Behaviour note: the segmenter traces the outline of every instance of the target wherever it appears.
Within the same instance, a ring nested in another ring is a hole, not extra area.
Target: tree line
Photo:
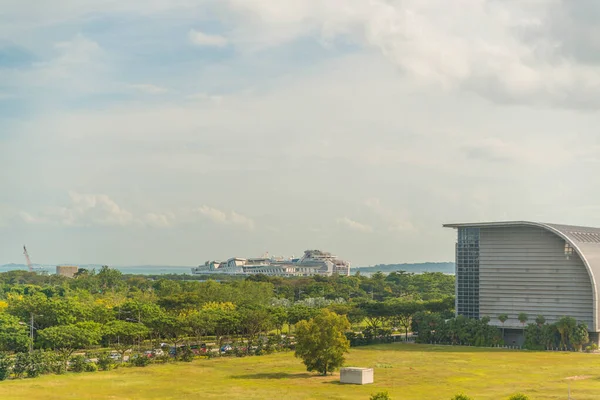
[[[116,270],[104,267],[97,271],[80,270],[73,279],[14,270],[0,275],[0,350],[17,356],[2,355],[0,362],[10,363],[14,376],[21,376],[26,369],[28,376],[50,371],[64,371],[68,368],[83,369],[79,352],[102,348],[117,351],[122,359],[128,353],[142,365],[148,357],[134,357],[135,353],[167,343],[175,352],[174,357],[189,356],[190,345],[207,344],[216,348],[216,353],[209,351],[205,355],[221,354],[220,348],[226,343],[236,355],[258,354],[293,346],[283,332],[295,334],[294,326],[304,329],[300,321],[308,321],[320,315],[323,309],[350,320],[360,329],[365,320],[370,328],[384,328],[375,321],[390,320],[395,313],[399,325],[413,313],[425,307],[432,310],[454,302],[443,296],[453,292],[453,280],[442,274],[428,274],[420,275],[400,273],[390,275],[314,277],[292,279],[258,276],[222,282],[210,281],[155,279],[139,276],[127,276]],[[105,364],[107,356],[101,354],[96,356],[98,368]]]

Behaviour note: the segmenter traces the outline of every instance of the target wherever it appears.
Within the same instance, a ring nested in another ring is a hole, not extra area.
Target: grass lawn
[[[307,373],[300,361],[294,357],[292,352],[259,357],[225,358],[164,365],[154,365],[144,368],[126,368],[105,372],[44,376],[40,378],[0,382],[0,399],[238,399],[368,399],[373,392],[388,390],[393,400],[410,399],[449,399],[454,393],[463,392],[476,399],[504,399],[509,395],[518,391],[526,393],[533,399],[566,399],[569,381],[573,399],[600,399],[600,355],[571,353],[513,351],[457,347],[404,344],[391,344],[353,348],[346,361],[349,366],[375,367],[375,384],[362,386],[339,385],[339,374],[323,377]]]

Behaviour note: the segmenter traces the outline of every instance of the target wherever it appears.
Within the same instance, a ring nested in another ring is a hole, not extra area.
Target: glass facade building
[[[456,246],[456,310],[458,315],[463,315],[470,318],[479,318],[479,267],[480,233],[479,228],[464,228],[462,227],[458,229],[458,238]]]

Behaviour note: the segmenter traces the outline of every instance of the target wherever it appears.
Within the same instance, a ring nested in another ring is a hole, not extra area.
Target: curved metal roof
[[[445,224],[442,226],[452,228],[486,228],[520,226],[532,226],[541,228],[552,232],[562,238],[573,247],[585,265],[589,275],[593,294],[593,313],[594,331],[599,331],[598,304],[599,297],[596,277],[600,278],[600,228],[596,228],[579,226],[545,223],[526,221],[507,221],[505,222],[491,222],[469,223]]]

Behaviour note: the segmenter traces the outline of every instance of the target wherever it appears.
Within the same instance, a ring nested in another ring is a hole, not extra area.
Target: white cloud
[[[255,226],[254,220],[248,217],[238,213],[234,211],[227,212],[205,205],[204,205],[195,210],[200,214],[205,217],[218,224],[229,225],[235,225],[245,227],[246,229],[253,230]]]
[[[27,212],[22,212],[21,217],[24,222],[32,224],[39,223],[44,223],[57,224],[67,226],[126,226],[132,224],[134,220],[132,213],[119,206],[116,202],[106,195],[88,194],[84,194],[73,192],[69,192],[70,204],[67,206],[50,208],[39,215],[34,215]]]
[[[473,1],[464,0],[449,9],[445,0],[406,0],[401,2],[352,0],[277,2],[261,0],[230,0],[231,7],[244,15],[232,40],[247,46],[260,48],[279,45],[305,36],[317,36],[328,43],[340,39],[376,49],[403,72],[422,83],[447,90],[462,90],[474,92],[499,103],[513,102],[557,105],[568,108],[597,106],[600,102],[595,94],[600,86],[600,69],[562,56],[559,39],[546,35],[526,36],[527,32],[552,23],[555,15],[561,15],[554,2]],[[590,42],[596,36],[590,35]]]
[[[342,217],[344,218],[339,218],[337,221],[338,224],[342,225],[351,230],[366,233],[371,233],[373,232],[373,228],[371,226],[358,222],[347,217]]]
[[[161,228],[165,228],[170,227],[175,223],[176,217],[173,213],[155,213],[151,212],[153,213],[148,213],[143,216],[140,221],[143,225],[151,227]]]
[[[228,44],[228,40],[224,36],[218,35],[213,35],[205,33],[192,29],[188,34],[189,39],[192,44],[200,46],[213,47],[226,47]]]
[[[127,85],[127,87],[136,91],[137,91],[149,94],[160,94],[168,92],[169,91],[165,88],[150,84],[129,84],[131,85]]]

